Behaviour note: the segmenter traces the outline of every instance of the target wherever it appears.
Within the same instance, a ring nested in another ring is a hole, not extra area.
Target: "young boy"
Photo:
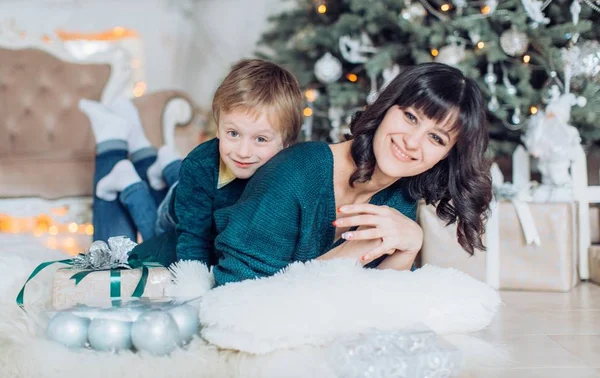
[[[213,99],[213,115],[217,123],[217,137],[196,147],[182,162],[166,147],[161,148],[153,165],[145,164],[146,170],[142,175],[136,164],[124,158],[113,162],[109,173],[97,180],[96,192],[100,202],[117,202],[122,208],[127,209],[144,240],[134,251],[142,258],[153,256],[156,261],[167,264],[177,259],[188,259],[197,260],[210,264],[215,263],[211,259],[215,234],[213,215],[214,211],[234,204],[239,198],[248,180],[257,170],[282,149],[293,143],[299,135],[302,121],[302,95],[298,82],[292,74],[273,63],[257,59],[249,59],[237,63],[218,88]],[[156,176],[162,173],[164,180],[171,188],[157,210],[155,202],[162,183],[161,177]],[[97,167],[102,166],[104,172],[109,171],[102,162],[102,146],[98,143]],[[141,178],[146,172],[150,186]],[[113,221],[110,216],[106,216],[101,223]],[[122,234],[112,230],[106,237]],[[87,103],[81,108],[86,112]],[[179,181],[174,180],[179,172]]]
[[[213,216],[214,211],[235,204],[242,193],[248,180],[257,170],[282,149],[289,146],[297,139],[302,124],[302,94],[298,83],[294,76],[275,64],[259,60],[246,60],[237,64],[215,93],[213,101],[213,114],[217,123],[217,139],[204,143],[191,152],[183,162],[180,173],[180,181],[175,193],[174,212],[177,218],[177,229],[178,239],[176,251],[177,259],[200,260],[210,265],[215,235]]]

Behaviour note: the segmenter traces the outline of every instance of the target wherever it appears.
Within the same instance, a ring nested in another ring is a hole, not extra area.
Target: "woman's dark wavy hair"
[[[476,249],[484,251],[485,247],[481,241],[492,195],[491,178],[489,171],[489,163],[484,157],[489,140],[482,95],[475,81],[464,76],[460,70],[443,64],[435,63],[426,63],[407,68],[389,84],[374,103],[355,115],[350,125],[352,142],[351,154],[357,167],[351,176],[350,181],[351,187],[356,182],[362,183],[370,180],[376,165],[376,160],[373,149],[373,138],[388,109],[395,106],[402,108],[412,107],[419,110],[427,117],[437,122],[444,122],[448,119],[455,119],[453,127],[458,130],[457,142],[446,158],[427,171],[415,176],[403,178],[397,183],[407,189],[410,196],[414,199],[424,199],[427,204],[436,204],[437,216],[449,225],[457,222],[457,235],[459,243],[468,253],[473,254]]]

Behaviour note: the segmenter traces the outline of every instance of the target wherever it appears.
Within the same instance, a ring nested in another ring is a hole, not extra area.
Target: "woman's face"
[[[418,110],[412,107],[404,108],[393,106],[386,113],[373,139],[373,146],[379,172],[386,176],[396,179],[418,175],[430,169],[447,156],[449,152],[455,144],[457,139],[457,131],[451,131],[454,113],[443,121],[438,123],[426,117]]]

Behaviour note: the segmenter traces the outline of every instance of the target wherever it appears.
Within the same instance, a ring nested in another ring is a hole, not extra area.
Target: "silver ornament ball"
[[[452,43],[439,49],[439,52],[435,59],[436,62],[446,64],[452,66],[456,66],[463,61],[466,55],[465,46]]]
[[[332,83],[338,80],[342,75],[342,63],[329,52],[322,56],[315,64],[314,71],[317,78],[321,83],[327,84]]]
[[[492,97],[488,104],[488,110],[494,112],[498,110],[499,110],[500,106],[499,102],[496,96],[492,96]]]
[[[167,311],[173,318],[178,327],[179,335],[179,344],[184,345],[190,342],[194,335],[198,333],[200,325],[198,311],[196,308],[190,305],[185,304],[183,305],[175,307]]]
[[[503,32],[500,37],[500,44],[502,49],[507,55],[512,56],[516,56],[521,55],[526,52],[529,42],[527,34],[520,31],[515,28],[512,28]]]
[[[515,108],[514,112],[511,118],[511,122],[516,125],[520,124],[521,122],[521,112],[519,107]]]
[[[132,342],[136,349],[148,352],[154,355],[165,355],[170,353],[177,347],[177,343],[179,339],[179,333],[177,325],[175,321],[169,313],[159,310],[151,310],[142,314],[132,325],[131,332]]]
[[[88,331],[88,336],[90,345],[94,350],[101,351],[118,351],[131,349],[132,345],[131,336],[131,323],[114,319],[108,319],[96,318],[91,321]]]
[[[497,76],[492,72],[488,72],[484,77],[484,81],[488,84],[495,84],[497,81]]]
[[[403,19],[409,22],[416,24],[421,24],[428,13],[421,3],[416,2],[411,4],[402,10],[400,16]]]
[[[86,345],[88,337],[88,327],[90,322],[89,319],[83,318],[67,312],[59,312],[51,320],[48,326],[47,334],[50,339],[71,348],[81,348]]]

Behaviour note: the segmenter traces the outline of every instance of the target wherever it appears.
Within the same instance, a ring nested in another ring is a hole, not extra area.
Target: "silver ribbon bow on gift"
[[[73,265],[77,269],[107,270],[121,268],[131,269],[128,263],[129,253],[137,244],[125,236],[117,236],[108,239],[108,244],[103,241],[94,241],[89,248],[87,253],[78,255],[72,259]]]

